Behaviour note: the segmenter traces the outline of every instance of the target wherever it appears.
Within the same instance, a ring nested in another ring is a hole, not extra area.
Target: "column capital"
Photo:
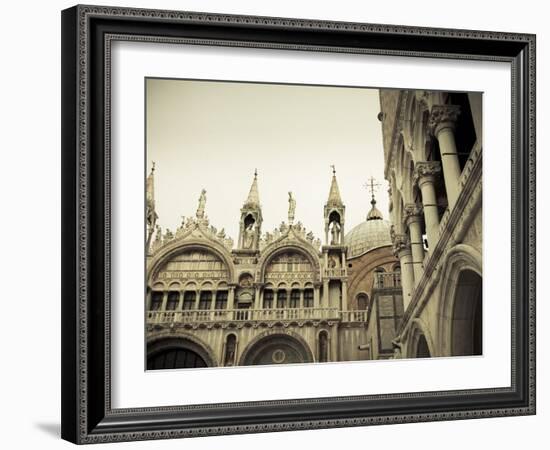
[[[460,106],[456,105],[434,105],[432,108],[428,123],[428,127],[434,136],[437,138],[439,134],[443,129],[450,128],[454,130],[456,121],[461,112]]]
[[[399,258],[406,255],[411,253],[411,248],[407,234],[395,234],[393,241],[393,252],[395,256]]]
[[[405,205],[403,214],[404,218],[404,222],[408,227],[411,223],[420,222],[422,219],[422,211],[423,211],[422,207],[414,203],[410,203]]]
[[[441,172],[441,163],[437,161],[420,161],[415,164],[413,176],[413,185],[417,183],[420,189],[424,183],[429,182],[433,183],[435,179]]]

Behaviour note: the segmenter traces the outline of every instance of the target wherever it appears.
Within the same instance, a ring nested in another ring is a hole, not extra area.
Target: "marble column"
[[[457,200],[460,190],[459,180],[461,173],[454,134],[456,121],[460,112],[460,107],[456,105],[434,105],[432,108],[429,124],[433,131],[433,135],[435,136],[439,143],[444,179],[449,206],[449,210],[453,208]]]
[[[261,287],[260,285],[256,285],[255,288],[255,296],[254,309],[261,309]]]
[[[423,271],[424,250],[423,245],[422,238],[421,223],[422,219],[421,214],[421,208],[415,204],[407,204],[405,207],[405,223],[409,229],[410,244],[412,253],[412,261],[414,276],[414,285],[417,286],[421,278]]]
[[[210,309],[213,310],[215,309],[215,305],[217,296],[217,290],[213,290],[212,293],[212,298],[211,302]]]
[[[195,305],[194,309],[197,310],[199,310],[200,304],[200,296],[201,292],[200,289],[195,291],[196,294],[195,299]]]
[[[415,284],[414,272],[413,268],[411,247],[406,235],[403,234],[394,236],[393,248],[395,256],[399,258],[401,270],[401,281],[403,296],[404,310],[406,310],[412,298],[412,295]]]
[[[439,230],[439,217],[435,187],[436,176],[441,172],[441,163],[434,161],[428,162],[420,162],[416,163],[413,183],[417,183],[421,191],[424,216],[424,220],[426,225],[426,231],[428,242],[428,250],[430,251],[434,248],[438,238]]]
[[[314,287],[314,308],[320,308],[320,285],[315,284]]]
[[[162,311],[166,311],[167,306],[168,292],[169,291],[164,291],[163,294],[163,296],[161,308],[160,310]]]
[[[341,297],[342,295],[341,302],[341,309],[342,311],[346,311],[348,310],[347,303],[348,299],[347,298],[347,281],[343,280],[342,282],[341,280]]]
[[[235,308],[234,303],[234,299],[235,287],[233,286],[229,286],[228,291],[228,303],[227,307],[230,311],[231,310]]]
[[[183,310],[183,306],[184,300],[185,290],[181,290],[179,293],[179,300],[177,309],[178,311],[182,311]]]

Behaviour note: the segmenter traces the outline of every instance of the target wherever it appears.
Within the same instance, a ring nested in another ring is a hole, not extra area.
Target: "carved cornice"
[[[426,182],[432,181],[431,182],[435,181],[435,177],[439,176],[441,172],[441,163],[437,161],[421,161],[416,163],[413,176],[413,184],[418,184],[419,188]]]
[[[432,134],[437,137],[440,131],[446,128],[450,128],[454,129],[456,122],[461,111],[460,106],[456,105],[433,105],[428,123],[428,127]]]

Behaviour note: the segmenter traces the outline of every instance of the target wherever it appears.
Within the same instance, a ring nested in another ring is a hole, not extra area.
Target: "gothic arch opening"
[[[482,277],[472,270],[463,270],[459,275],[455,292],[455,296],[451,324],[451,354],[455,356],[478,355],[482,355]]]
[[[275,334],[261,338],[244,351],[240,365],[263,365],[282,364],[305,363],[313,362],[313,356],[306,343],[301,341],[294,337],[282,334]]]
[[[250,226],[254,225],[255,221],[254,217],[252,214],[248,214],[245,218],[244,220],[244,224],[245,228],[248,228]]]
[[[318,362],[327,362],[329,359],[329,338],[327,330],[321,330],[318,335]]]
[[[224,355],[224,366],[231,366],[235,365],[236,352],[237,348],[237,339],[235,334],[231,333],[227,335],[225,344]]]
[[[337,211],[334,210],[330,213],[329,218],[329,223],[331,223],[335,222],[339,224],[341,224],[341,220],[340,215]]]

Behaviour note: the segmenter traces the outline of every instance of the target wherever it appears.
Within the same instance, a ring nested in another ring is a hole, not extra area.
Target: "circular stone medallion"
[[[284,351],[280,349],[276,349],[272,354],[272,360],[273,362],[278,364],[283,363],[286,357],[286,355]]]

